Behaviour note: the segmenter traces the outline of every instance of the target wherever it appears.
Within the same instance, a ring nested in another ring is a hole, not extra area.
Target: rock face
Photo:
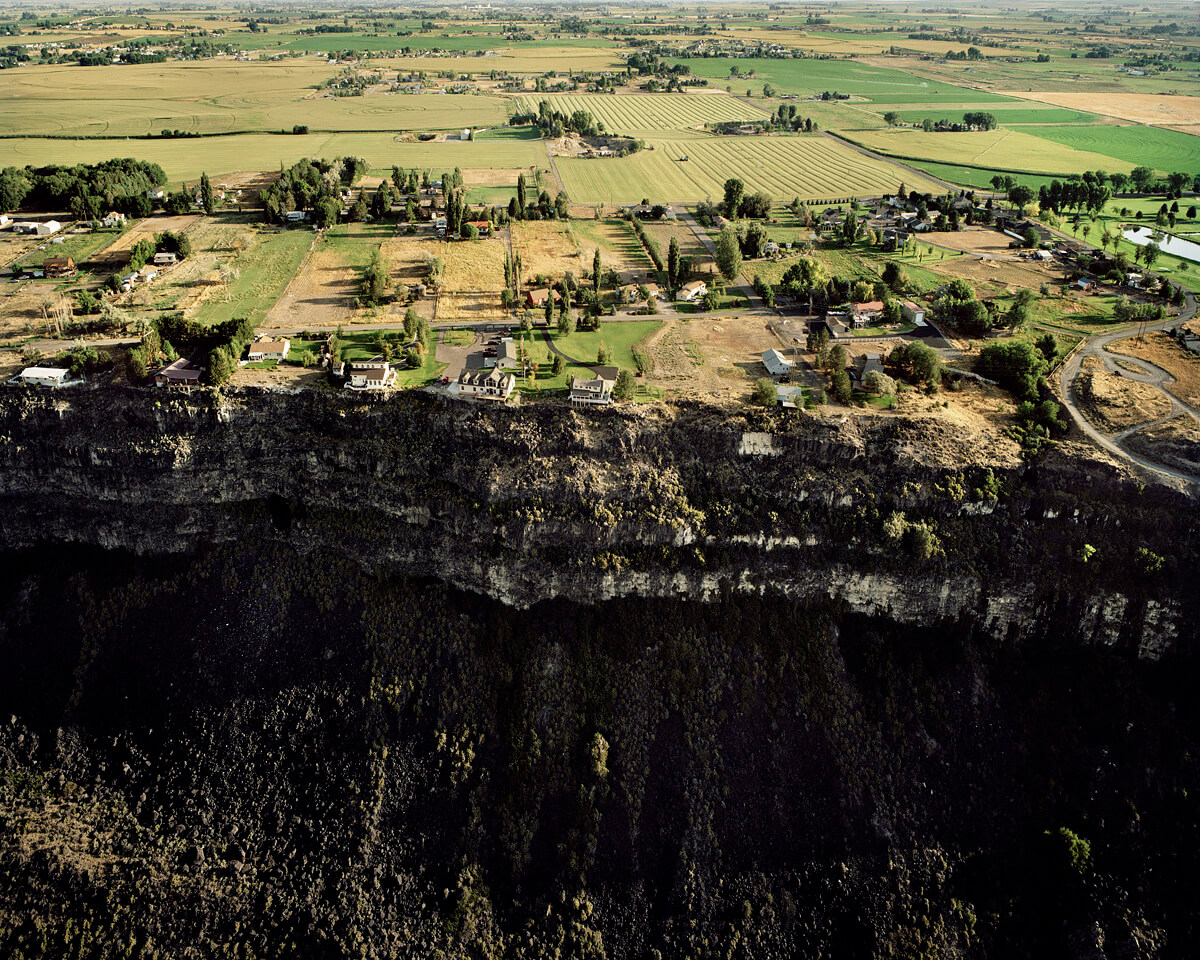
[[[416,395],[383,402],[316,393],[164,396],[153,391],[0,392],[0,956],[590,957],[1160,957],[1194,938],[1197,908],[1182,877],[1198,868],[1195,682],[1197,513],[1193,501],[1064,455],[1024,465],[1004,438],[968,436],[932,421],[826,419],[685,406],[586,414],[543,406],[491,409]]]

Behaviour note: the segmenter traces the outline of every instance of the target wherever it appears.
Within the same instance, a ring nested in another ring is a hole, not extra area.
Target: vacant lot
[[[1090,420],[1099,429],[1108,433],[1115,433],[1138,424],[1166,416],[1170,411],[1171,403],[1158,389],[1150,385],[1133,381],[1105,370],[1099,358],[1090,356],[1085,358],[1075,382],[1076,393]]]
[[[649,141],[653,148],[622,159],[560,159],[555,163],[566,189],[574,201],[588,203],[634,203],[645,197],[655,201],[689,202],[722,197],[724,180],[734,175],[744,180],[748,192],[763,191],[778,199],[834,200],[856,195],[876,195],[896,191],[903,182],[909,190],[940,192],[939,187],[885,160],[871,158],[827,137],[817,135],[769,137],[717,137],[697,136]]]
[[[677,221],[663,221],[646,223],[645,227],[647,234],[659,244],[665,261],[671,239],[674,238],[678,244],[681,256],[693,258],[693,270],[697,272],[707,272],[716,268],[708,249],[700,241],[688,223]]]
[[[579,246],[587,269],[591,270],[591,257],[594,250],[600,250],[602,270],[616,270],[621,277],[623,283],[642,278],[655,268],[628,222],[614,219],[601,221],[587,220],[572,221],[572,230]],[[662,249],[665,257],[666,249],[665,243]]]
[[[287,286],[279,301],[270,310],[264,323],[265,327],[289,329],[306,325],[327,325],[349,320],[354,312],[354,303],[359,287],[359,271],[347,261],[343,251],[323,245],[306,257],[298,273]]]
[[[1191,416],[1182,415],[1164,423],[1148,427],[1129,436],[1124,442],[1132,450],[1173,468],[1200,475],[1200,425]]]
[[[1109,347],[1111,352],[1125,354],[1149,361],[1167,371],[1175,378],[1175,382],[1166,384],[1168,391],[1191,406],[1200,408],[1200,358],[1185,349],[1164,333],[1148,334],[1145,340],[1129,338],[1118,341]]]
[[[520,221],[512,224],[512,244],[514,251],[521,256],[522,281],[529,283],[538,275],[560,279],[568,270],[574,272],[577,279],[582,277],[583,264],[568,224],[555,221]]]
[[[442,258],[444,265],[442,290],[447,293],[488,291],[498,293],[504,289],[505,283],[504,265],[508,247],[501,238],[488,238],[471,241],[435,241],[432,255]]]

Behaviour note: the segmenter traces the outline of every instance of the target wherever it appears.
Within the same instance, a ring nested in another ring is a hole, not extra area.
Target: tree
[[[200,184],[201,201],[201,205],[206,215],[212,215],[214,208],[214,196],[210,180],[207,173],[202,173]]]
[[[386,294],[389,269],[380,249],[376,249],[373,253],[371,262],[364,268],[361,281],[360,292],[363,301],[371,305],[377,305],[383,300]]]
[[[893,378],[878,370],[871,370],[864,376],[863,385],[868,392],[878,396],[893,396],[896,391],[896,383]]]
[[[882,116],[883,120],[890,126],[898,126],[902,121],[900,113],[896,111],[887,111]]]
[[[673,296],[680,283],[679,265],[680,258],[679,247],[676,237],[672,236],[669,244],[667,266],[667,278],[668,288],[672,296]]]
[[[778,402],[778,388],[774,381],[767,377],[761,377],[756,381],[753,392],[753,402],[758,405],[766,407],[775,407]]]
[[[1008,201],[1018,210],[1019,214],[1023,216],[1026,208],[1034,199],[1036,195],[1032,188],[1023,184],[1019,184],[1008,190]]]
[[[592,267],[593,289],[598,295],[600,291],[600,287],[602,276],[602,271],[601,256],[598,248],[594,251]]]
[[[830,395],[836,402],[844,405],[850,403],[852,396],[852,386],[847,372],[844,368],[833,371],[830,380]]]
[[[976,361],[976,370],[981,375],[995,381],[1021,399],[1030,399],[1037,396],[1039,382],[1049,367],[1042,351],[1027,341],[1015,340],[1003,340],[990,343],[983,347]]]
[[[1141,248],[1143,261],[1147,268],[1152,268],[1155,262],[1159,259],[1161,252],[1160,246],[1157,243],[1151,242]]]
[[[527,207],[527,188],[524,173],[518,175],[517,184],[517,214],[519,218],[524,218]]]
[[[609,346],[605,341],[601,340],[597,352],[597,364],[602,366],[607,365],[611,362],[612,355]]]
[[[715,258],[716,264],[722,275],[727,281],[732,281],[739,275],[742,265],[742,256],[738,238],[732,227],[728,226],[722,230],[717,242]]]
[[[888,261],[885,265],[882,275],[883,282],[894,292],[901,293],[907,288],[907,278],[902,266],[894,261]]]
[[[561,355],[555,354],[552,359],[551,364],[551,376],[560,376],[565,368],[565,361]]]
[[[1129,173],[1129,179],[1133,186],[1135,191],[1141,193],[1149,192],[1154,181],[1154,173],[1149,167],[1143,166],[1137,166]]]
[[[632,400],[634,392],[637,388],[637,383],[634,382],[633,375],[629,370],[622,370],[617,376],[617,381],[613,386],[613,390],[612,395],[614,400]]]
[[[570,309],[568,301],[564,297],[563,308],[559,316],[557,327],[560,336],[565,337],[569,337],[575,332],[576,326],[575,319]]]
[[[743,181],[737,178],[730,178],[725,181],[724,188],[724,202],[723,207],[726,217],[732,218],[738,218],[745,189]]]

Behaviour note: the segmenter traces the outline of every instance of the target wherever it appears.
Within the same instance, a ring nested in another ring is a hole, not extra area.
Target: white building
[[[153,258],[153,264],[156,266],[171,266],[176,264],[178,259],[176,253],[156,253]]]
[[[793,361],[788,359],[779,351],[775,349],[768,349],[762,356],[762,361],[768,372],[773,376],[779,377],[789,374],[793,366]]]
[[[574,405],[607,405],[613,403],[612,391],[615,386],[615,381],[599,376],[589,379],[576,377],[572,379],[569,400]]]
[[[350,364],[350,377],[347,387],[351,389],[362,390],[383,390],[395,385],[396,373],[386,361],[378,360],[372,361],[355,361]]]
[[[468,141],[472,139],[472,130],[469,128],[462,128],[460,135],[460,139],[464,141]]]
[[[63,368],[33,366],[25,369],[19,376],[20,381],[25,384],[50,387],[61,387],[69,381],[70,371]]]
[[[62,225],[57,221],[51,220],[36,224],[35,231],[38,236],[49,236],[60,231]]]
[[[460,395],[500,401],[506,401],[515,389],[516,377],[510,372],[506,373],[497,368],[487,371],[464,371],[460,376],[458,382],[458,391]]]
[[[268,360],[282,361],[286,358],[290,348],[290,341],[286,338],[279,340],[268,339],[264,338],[253,342],[248,348],[248,359],[252,362]]]
[[[925,309],[920,305],[913,301],[903,301],[901,304],[902,315],[909,321],[918,324],[924,323],[925,318]]]
[[[683,285],[679,290],[677,299],[687,302],[692,302],[707,295],[707,286],[705,281],[699,280],[695,280]]]

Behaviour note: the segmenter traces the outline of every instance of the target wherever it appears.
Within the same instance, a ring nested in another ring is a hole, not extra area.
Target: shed
[[[787,358],[779,351],[775,349],[770,349],[762,354],[762,361],[768,372],[773,376],[781,376],[789,374],[793,366],[793,362]]]

